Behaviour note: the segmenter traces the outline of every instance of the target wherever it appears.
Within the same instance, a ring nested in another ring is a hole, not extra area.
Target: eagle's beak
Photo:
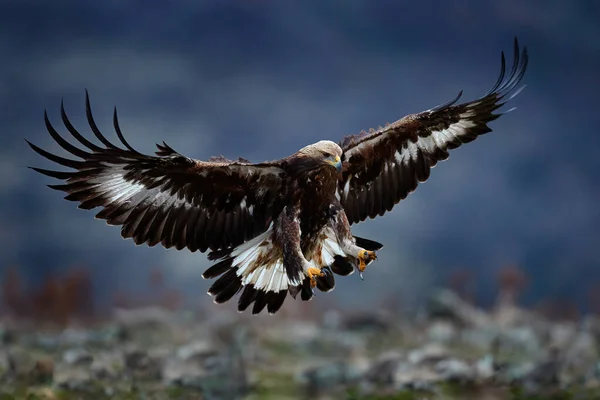
[[[333,166],[339,171],[341,170],[342,164],[340,157],[338,156],[332,157],[334,156],[330,156],[325,159],[325,161],[328,163]]]

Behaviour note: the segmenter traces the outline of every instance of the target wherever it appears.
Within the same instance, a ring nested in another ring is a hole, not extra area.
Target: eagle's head
[[[334,142],[326,140],[323,140],[304,147],[298,151],[298,155],[304,158],[309,158],[317,163],[315,165],[325,165],[334,167],[340,172],[342,165],[341,156],[342,158],[342,150],[340,146]]]

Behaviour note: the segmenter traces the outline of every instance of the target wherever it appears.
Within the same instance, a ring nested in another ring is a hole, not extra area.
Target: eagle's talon
[[[362,250],[358,253],[358,257],[359,265],[358,264],[359,275],[362,280],[364,280],[363,275],[363,273],[367,266],[370,262],[377,259],[376,251]]]
[[[316,287],[317,283],[316,278],[325,276],[325,274],[321,269],[313,267],[309,267],[306,273],[310,280],[310,284],[311,288],[312,288]]]

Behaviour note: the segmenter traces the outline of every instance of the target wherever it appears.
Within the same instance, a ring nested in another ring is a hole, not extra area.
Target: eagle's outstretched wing
[[[199,161],[181,155],[164,143],[158,146],[157,156],[144,155],[133,149],[124,138],[120,130],[115,109],[113,120],[115,130],[125,149],[115,146],[101,134],[94,121],[86,91],[86,115],[92,131],[103,146],[98,146],[81,135],[69,121],[61,104],[62,121],[69,132],[85,149],[74,146],[58,134],[45,115],[47,131],[60,146],[82,160],[67,159],[48,152],[28,142],[35,151],[51,161],[74,170],[63,172],[34,168],[37,172],[66,182],[49,187],[68,193],[65,199],[80,202],[79,208],[88,209],[103,207],[96,217],[106,220],[110,225],[122,225],[121,235],[126,238],[133,238],[136,244],[146,243],[151,246],[161,243],[165,247],[188,248],[192,251],[217,250],[238,245],[266,230],[273,217],[281,208],[280,202],[285,193],[284,172],[276,163],[251,164],[242,160],[234,162],[220,157],[205,161]]]
[[[501,59],[501,73],[496,83],[485,96],[473,101],[455,105],[462,93],[451,101],[421,113],[409,115],[378,130],[349,136],[343,139],[340,145],[344,152],[343,173],[338,188],[338,193],[350,223],[356,223],[383,214],[417,188],[418,183],[428,179],[431,169],[439,161],[444,160],[449,156],[448,151],[473,140],[478,136],[491,131],[487,124],[504,113],[493,113],[522,89],[515,90],[524,75],[528,61],[527,48],[520,53],[517,39],[515,37],[514,48],[514,64],[508,77],[505,81],[505,60],[503,52]],[[506,95],[514,92],[507,100]]]

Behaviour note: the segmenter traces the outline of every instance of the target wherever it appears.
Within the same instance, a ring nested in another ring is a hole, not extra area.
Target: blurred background
[[[0,267],[4,314],[32,315],[67,324],[71,315],[103,315],[116,306],[160,304],[173,309],[188,307],[210,313],[235,312],[235,301],[217,307],[205,293],[209,283],[199,276],[209,263],[203,254],[139,246],[120,238],[119,229],[94,220],[95,211],[83,211],[44,186],[52,182],[25,167],[51,165],[28,148],[25,138],[45,149],[62,153],[44,129],[43,110],[59,129],[61,98],[75,126],[88,133],[84,112],[84,89],[88,89],[99,128],[112,140],[112,106],[118,108],[122,131],[136,149],[149,154],[162,139],[182,154],[204,160],[215,154],[259,161],[281,158],[321,138],[334,140],[443,103],[464,89],[464,101],[483,95],[497,79],[503,49],[511,66],[513,36],[529,48],[530,62],[524,81],[528,87],[510,103],[518,109],[490,124],[494,132],[452,152],[448,161],[438,164],[427,181],[386,216],[354,226],[354,234],[385,243],[378,260],[366,271],[364,283],[355,275],[338,279],[335,292],[319,295],[309,304],[287,300],[282,309],[366,311],[385,304],[393,309],[416,310],[435,287],[447,286],[478,307],[491,308],[506,285],[517,288],[519,304],[547,313],[575,318],[600,309],[600,232],[599,137],[600,5],[594,1],[522,0],[486,1],[286,1],[262,0],[179,1],[159,6],[128,0],[42,2],[5,0],[0,5],[0,133]],[[75,293],[71,305],[53,306],[59,293]]]

